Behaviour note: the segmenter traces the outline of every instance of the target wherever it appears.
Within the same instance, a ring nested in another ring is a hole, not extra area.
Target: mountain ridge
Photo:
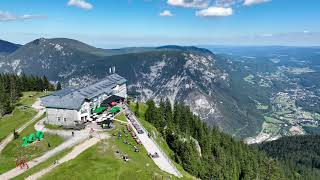
[[[15,44],[8,41],[2,40],[0,38],[0,57],[12,53],[18,49],[18,48],[22,46],[23,45],[17,44]]]
[[[64,86],[85,86],[106,76],[109,72],[110,67],[115,66],[117,73],[128,79],[128,86],[130,94],[136,94],[140,100],[154,99],[159,102],[162,99],[169,98],[171,103],[182,102],[190,106],[192,110],[211,126],[216,126],[231,134],[235,134],[236,137],[245,137],[255,135],[257,127],[261,127],[261,122],[257,120],[255,115],[251,115],[241,109],[237,103],[237,98],[227,93],[226,89],[230,89],[230,80],[227,72],[217,66],[217,62],[222,59],[207,49],[190,46],[177,46],[173,45],[145,48],[125,48],[113,50],[99,49],[76,40],[61,38],[48,39],[40,38],[26,44],[0,61],[0,72],[13,72],[19,74],[23,73],[41,76],[45,75],[53,82],[61,81]]]

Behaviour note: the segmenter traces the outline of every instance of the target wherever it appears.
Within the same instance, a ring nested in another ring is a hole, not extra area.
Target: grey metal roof
[[[126,79],[122,77],[117,74],[112,74],[103,79],[96,83],[86,87],[78,89],[74,88],[66,88],[62,90],[54,92],[54,93],[48,96],[41,98],[41,101],[44,106],[50,108],[69,109],[73,109],[77,110],[80,109],[83,103],[86,99],[90,100],[102,94],[111,94],[113,89],[116,85],[120,85],[126,83],[127,81]]]

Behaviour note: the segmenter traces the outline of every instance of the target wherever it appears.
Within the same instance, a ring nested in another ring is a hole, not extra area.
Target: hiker
[[[74,131],[72,131],[72,137],[74,137]]]
[[[51,148],[51,145],[48,141],[48,147]]]

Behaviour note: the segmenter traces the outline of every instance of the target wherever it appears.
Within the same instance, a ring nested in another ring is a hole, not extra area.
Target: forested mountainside
[[[162,135],[174,153],[172,158],[191,174],[202,179],[278,179],[287,179],[284,175],[283,170],[276,160],[272,160],[258,150],[243,143],[235,140],[229,135],[224,134],[217,129],[209,127],[201,121],[199,117],[193,114],[191,110],[186,105],[176,103],[172,109],[170,101],[160,101],[159,106],[155,105],[154,101],[150,100],[147,103],[147,109],[144,115],[146,120],[156,127]]]
[[[290,179],[294,179],[315,180],[319,179],[320,175],[320,135],[307,135],[303,136],[284,137],[279,139],[271,142],[266,142],[258,145],[259,149],[266,152],[266,154],[280,161],[283,167],[286,167],[285,172],[286,176]]]
[[[41,77],[33,76],[28,76],[24,74],[20,75],[12,74],[1,74],[0,72],[0,119],[3,115],[7,114],[11,113],[11,112],[21,96],[22,96],[22,92],[27,91],[35,91],[54,90],[54,85],[50,84],[48,80],[45,76]]]
[[[168,97],[172,102],[183,102],[191,107],[192,111],[197,114],[206,122],[211,126],[216,126],[228,133],[233,134],[238,137],[246,137],[254,135],[260,130],[262,120],[256,117],[256,112],[246,111],[242,106],[238,105],[237,98],[230,94],[226,93],[225,89],[230,87],[230,79],[228,74],[224,70],[217,67],[216,62],[217,56],[208,50],[194,47],[167,46],[151,48],[127,48],[110,50],[98,49],[75,40],[61,38],[55,39],[46,39],[42,38],[31,42],[21,47],[0,61],[0,72],[14,72],[18,74],[23,72],[40,76],[46,75],[50,81],[55,82],[59,81],[65,86],[84,86],[105,77],[109,73],[109,69],[112,65],[116,67],[116,72],[128,79],[129,92],[133,95],[137,95],[140,100],[145,100],[151,98],[159,101],[161,97]]]

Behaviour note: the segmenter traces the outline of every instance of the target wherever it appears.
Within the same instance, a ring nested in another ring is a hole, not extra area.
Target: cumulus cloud
[[[165,17],[170,17],[174,15],[170,12],[172,11],[166,10],[162,11],[159,15]]]
[[[205,8],[209,6],[209,0],[167,0],[167,4],[174,6],[189,8]]]
[[[247,6],[256,5],[254,4],[259,4],[269,2],[272,0],[244,0],[244,1],[243,5]]]
[[[230,16],[234,13],[233,12],[232,8],[228,7],[229,8],[219,7],[210,7],[202,10],[200,10],[196,12],[196,16],[207,17],[217,17]]]
[[[89,3],[84,0],[69,0],[68,5],[68,6],[72,6],[80,8],[87,10],[89,10],[93,8],[93,5]]]
[[[0,21],[13,21],[26,20],[33,19],[46,18],[46,16],[40,15],[29,15],[31,14],[20,15],[12,14],[14,13],[0,11]]]

